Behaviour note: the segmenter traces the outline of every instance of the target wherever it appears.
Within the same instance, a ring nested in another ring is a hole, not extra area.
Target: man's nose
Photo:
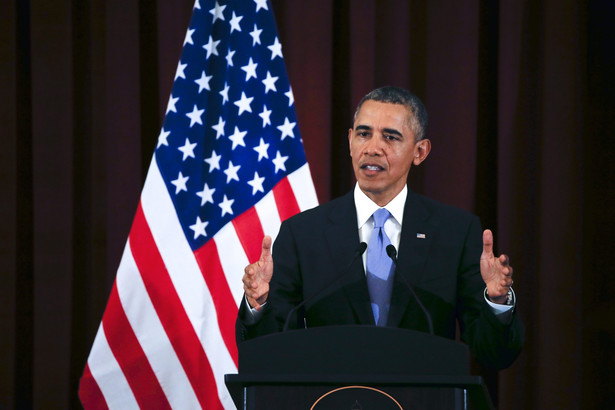
[[[379,135],[373,135],[366,143],[364,150],[365,155],[373,156],[377,156],[383,154],[383,146],[382,137]]]

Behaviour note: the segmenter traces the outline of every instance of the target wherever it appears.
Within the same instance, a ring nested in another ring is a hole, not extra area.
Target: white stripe
[[[318,205],[318,200],[311,176],[308,164],[306,163],[299,169],[288,175],[288,179],[300,209],[302,211],[313,208]]]
[[[200,340],[210,363],[216,381],[218,394],[222,403],[225,408],[234,408],[232,400],[224,383],[224,373],[235,373],[237,370],[221,336],[216,314],[215,306],[193,253],[185,237],[167,189],[165,185],[154,157],[152,161],[144,187],[141,200],[144,213],[172,281],[195,332]]]
[[[118,292],[124,311],[137,338],[172,408],[199,409],[200,405],[198,399],[157,315],[137,266],[135,262],[128,243],[125,249],[118,271],[116,282]]]
[[[101,321],[88,361],[88,364],[92,375],[103,395],[106,401],[107,406],[111,409],[139,409],[138,404],[126,379],[107,342]]]
[[[242,279],[244,268],[250,263],[232,223],[227,223],[214,237],[218,252],[221,265],[226,277],[229,288],[237,305],[239,304],[243,295],[243,286]]]
[[[273,191],[271,191],[261,199],[255,206],[256,211],[260,220],[265,235],[271,236],[273,241],[277,236],[281,223],[281,222]]]

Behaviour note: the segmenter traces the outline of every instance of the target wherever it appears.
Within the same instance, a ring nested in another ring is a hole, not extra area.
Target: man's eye
[[[368,132],[364,131],[360,132],[357,134],[362,137],[367,137],[369,135]]]
[[[390,141],[393,141],[399,139],[396,136],[392,135],[384,135],[384,138]]]

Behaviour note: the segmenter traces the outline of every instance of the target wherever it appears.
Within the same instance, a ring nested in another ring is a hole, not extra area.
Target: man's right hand
[[[244,271],[244,275],[242,279],[244,286],[244,292],[251,307],[260,310],[262,305],[267,300],[269,289],[269,285],[273,272],[273,261],[271,251],[272,240],[270,236],[264,236],[262,243],[262,249],[260,257],[258,261],[247,266]]]

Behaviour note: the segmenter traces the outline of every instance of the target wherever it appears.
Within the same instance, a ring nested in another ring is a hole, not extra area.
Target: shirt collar
[[[357,216],[358,228],[360,228],[367,222],[374,212],[381,207],[372,201],[359,187],[357,182],[354,191],[354,199],[357,212]],[[405,185],[400,193],[383,208],[388,210],[393,217],[399,223],[400,227],[402,224],[404,209],[408,192],[407,186]]]

